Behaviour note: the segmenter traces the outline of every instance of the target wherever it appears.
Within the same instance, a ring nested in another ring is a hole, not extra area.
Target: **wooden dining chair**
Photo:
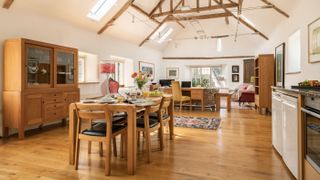
[[[180,105],[180,113],[182,109],[182,105],[185,104],[187,104],[187,102],[190,106],[190,110],[192,110],[192,104],[191,97],[187,96],[183,96],[182,94],[181,87],[179,81],[173,81],[171,82],[172,88],[172,93],[174,102],[178,102]]]
[[[153,120],[161,121],[160,125],[162,126],[160,130],[163,132],[159,132],[159,136],[163,135],[164,124],[165,126],[166,124],[168,128],[169,127],[168,124],[170,120],[170,116],[168,112],[169,112],[168,109],[170,105],[172,99],[173,98],[164,96],[161,101],[160,105],[160,109],[159,113],[150,113],[149,118]],[[162,149],[164,147],[163,143],[162,145]]]
[[[149,107],[146,108],[145,112],[143,117],[137,119],[137,134],[138,140],[139,142],[140,133],[141,131],[144,135],[147,153],[147,162],[149,163],[151,160],[151,133],[158,130],[160,143],[160,150],[164,149],[163,148],[163,132],[161,128],[162,128],[162,122],[158,119],[153,119],[149,118],[149,115],[153,113],[161,114],[160,111],[160,104],[162,100],[162,98],[157,99],[159,100],[154,100],[155,104],[153,106]],[[147,116],[147,118],[144,117]]]
[[[113,117],[108,105],[100,105],[86,104],[76,103],[75,105],[77,117],[76,141],[75,164],[75,169],[78,169],[80,145],[80,140],[82,140],[105,143],[106,144],[105,165],[105,175],[110,175],[111,170],[110,166],[111,162],[111,139],[116,136],[120,135],[125,142],[126,134],[126,130],[127,130],[126,126],[120,125],[112,125],[112,117]],[[105,119],[105,125],[100,123],[93,126],[89,128],[83,129],[82,126],[83,121],[91,122],[91,121],[96,119]],[[120,143],[121,145],[124,143]]]

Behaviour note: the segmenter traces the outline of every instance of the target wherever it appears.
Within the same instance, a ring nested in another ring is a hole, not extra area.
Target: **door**
[[[76,51],[60,49],[56,50],[55,48],[55,86],[58,87],[66,87],[70,86],[75,87],[77,86],[78,77],[77,76],[77,53]]]
[[[53,50],[50,48],[40,46],[31,44],[26,44],[26,53],[25,58],[26,58],[25,62],[26,86],[28,88],[48,88],[52,86],[52,74]]]
[[[255,76],[254,75],[254,59],[245,59],[247,60],[243,60],[243,66],[244,72],[243,70],[244,76],[242,77],[244,77],[243,81],[245,82],[243,83],[253,83],[255,82],[251,82],[251,77]]]
[[[283,96],[283,103],[282,101],[283,107],[283,156],[282,156],[285,163],[293,175],[297,178],[298,176],[298,135],[297,137],[298,131],[298,117],[297,102],[297,98],[295,98],[287,96]]]
[[[42,95],[36,94],[38,95],[26,95],[24,105],[25,103],[24,111],[25,125],[28,125],[41,124],[43,120],[42,117],[42,107],[43,102]]]
[[[281,156],[282,156],[282,145],[283,133],[282,131],[283,127],[283,123],[282,110],[283,112],[282,105],[281,94],[274,92],[272,94],[272,143],[274,147]]]

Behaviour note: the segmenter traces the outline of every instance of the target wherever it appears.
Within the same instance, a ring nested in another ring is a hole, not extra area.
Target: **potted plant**
[[[134,78],[134,80],[138,88],[138,89],[142,91],[143,88],[145,84],[149,81],[149,77],[148,74],[142,73],[141,71],[137,72],[139,73],[135,72],[130,76],[133,78]]]

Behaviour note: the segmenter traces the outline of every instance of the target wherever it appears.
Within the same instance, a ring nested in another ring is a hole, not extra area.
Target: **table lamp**
[[[102,95],[105,95],[110,93],[109,90],[109,81],[110,75],[115,73],[115,64],[113,63],[102,63],[104,64],[100,64],[100,73],[102,74],[106,74],[107,77],[106,78],[101,85],[101,91]]]

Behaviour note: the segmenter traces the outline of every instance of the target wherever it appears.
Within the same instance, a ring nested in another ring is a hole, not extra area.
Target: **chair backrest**
[[[160,109],[165,109],[169,107],[171,102],[172,97],[168,96],[163,96],[160,106]]]
[[[177,101],[181,100],[182,96],[182,93],[179,81],[173,81],[171,82],[172,86],[172,91],[173,99]]]
[[[155,104],[149,108],[149,113],[159,112],[161,108],[160,109],[161,103],[163,98],[161,97],[153,100]]]
[[[78,124],[77,131],[79,133],[81,128],[82,120],[93,121],[91,120],[101,119],[105,119],[106,121],[106,132],[108,133],[107,136],[112,133],[112,113],[109,109],[108,105],[106,104],[90,104],[76,103],[75,105],[75,109],[76,111]]]
[[[109,78],[109,92],[113,94],[118,93],[119,87],[120,86],[118,82],[111,78]]]

